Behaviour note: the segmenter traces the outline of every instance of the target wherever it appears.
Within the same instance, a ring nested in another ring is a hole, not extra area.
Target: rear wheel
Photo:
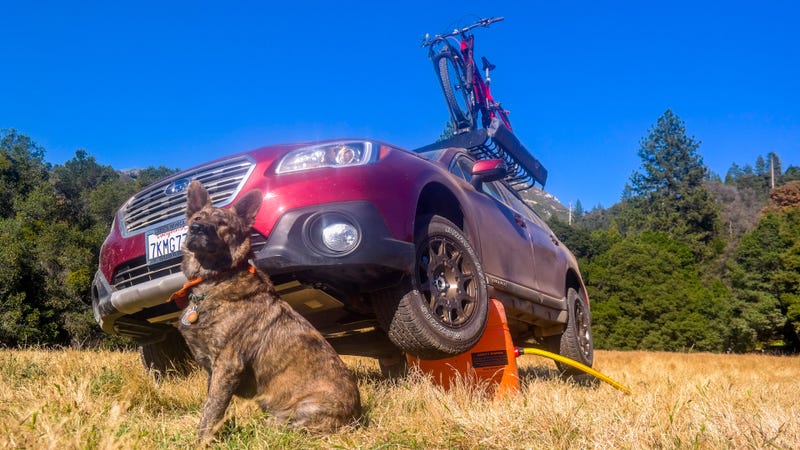
[[[139,350],[142,362],[146,370],[157,378],[173,375],[180,376],[185,376],[192,372],[197,366],[188,347],[179,331],[175,329],[166,330],[161,339],[140,344]]]
[[[391,339],[403,352],[425,359],[437,359],[462,353],[473,347],[483,334],[488,317],[488,297],[485,276],[479,258],[466,237],[454,224],[439,215],[420,219],[415,238],[417,249],[415,270],[412,276],[404,278],[399,285],[374,293],[372,298],[377,318]]]
[[[379,368],[384,379],[396,381],[406,377],[408,370],[407,360],[404,354],[400,353],[391,357],[384,357],[378,358]]]
[[[447,105],[450,111],[452,120],[456,130],[467,129],[474,129],[474,119],[471,112],[472,98],[471,88],[466,81],[466,74],[460,59],[449,51],[445,50],[436,55],[434,64],[444,95]]]
[[[593,341],[591,331],[591,321],[590,312],[584,298],[574,288],[569,288],[567,295],[568,321],[564,333],[559,337],[552,337],[547,347],[555,347],[556,341],[558,345],[557,350],[560,355],[569,358],[582,364],[591,367],[593,363]],[[584,372],[557,361],[556,364],[563,376],[578,376]]]

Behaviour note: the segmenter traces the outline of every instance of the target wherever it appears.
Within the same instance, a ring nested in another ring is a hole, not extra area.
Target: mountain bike
[[[529,189],[537,182],[544,186],[547,179],[547,170],[526,148],[513,132],[506,110],[493,98],[490,89],[490,72],[496,67],[485,58],[481,57],[483,76],[474,59],[474,36],[468,32],[476,27],[485,27],[505,19],[502,17],[480,19],[472,25],[432,37],[426,36],[421,46],[429,49],[428,56],[432,61],[448,107],[455,132],[452,136],[415,150],[423,152],[440,148],[455,147],[464,148],[477,159],[504,159],[508,173],[505,180],[512,188],[518,191]]]
[[[472,25],[430,38],[426,36],[421,46],[429,48],[429,57],[432,61],[446,101],[456,133],[461,133],[477,129],[479,122],[483,128],[488,128],[494,118],[498,118],[507,129],[511,130],[508,114],[492,96],[490,89],[490,71],[496,68],[485,57],[481,57],[482,67],[485,77],[478,68],[474,58],[474,35],[468,32],[476,27],[487,27],[491,24],[502,21],[503,17],[481,19]]]

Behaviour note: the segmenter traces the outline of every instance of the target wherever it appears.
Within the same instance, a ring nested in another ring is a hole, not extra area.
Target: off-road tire
[[[405,378],[408,373],[408,365],[406,357],[401,353],[399,353],[395,356],[378,358],[379,367],[383,378],[390,381],[396,381]]]
[[[558,354],[590,367],[592,366],[594,353],[593,342],[591,331],[591,321],[590,312],[585,300],[575,289],[569,288],[567,294],[568,320],[564,332],[560,337]],[[559,362],[555,362],[563,377],[579,376],[584,372]]]
[[[417,252],[414,274],[404,277],[398,285],[376,292],[371,296],[377,319],[395,345],[404,352],[423,359],[438,359],[462,353],[473,347],[482,336],[488,317],[488,296],[485,275],[478,256],[467,238],[460,229],[448,220],[439,216],[428,216],[419,219],[415,235]]]

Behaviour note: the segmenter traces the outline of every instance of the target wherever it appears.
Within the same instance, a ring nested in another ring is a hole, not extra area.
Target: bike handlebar
[[[473,28],[482,27],[488,27],[490,24],[504,20],[504,17],[489,18],[481,18],[476,23],[460,29],[456,29],[451,32],[443,34],[438,34],[429,39],[427,33],[423,41],[422,47],[430,46],[437,42],[453,36],[466,34],[465,33]]]

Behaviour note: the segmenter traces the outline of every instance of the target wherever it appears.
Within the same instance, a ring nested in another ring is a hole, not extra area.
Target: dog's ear
[[[187,219],[211,203],[211,201],[207,191],[199,181],[194,180],[188,185],[187,196],[187,206],[186,213]]]
[[[254,190],[249,192],[233,205],[233,209],[248,228],[252,226],[254,222],[256,214],[260,207],[262,202],[263,195],[260,190]]]

